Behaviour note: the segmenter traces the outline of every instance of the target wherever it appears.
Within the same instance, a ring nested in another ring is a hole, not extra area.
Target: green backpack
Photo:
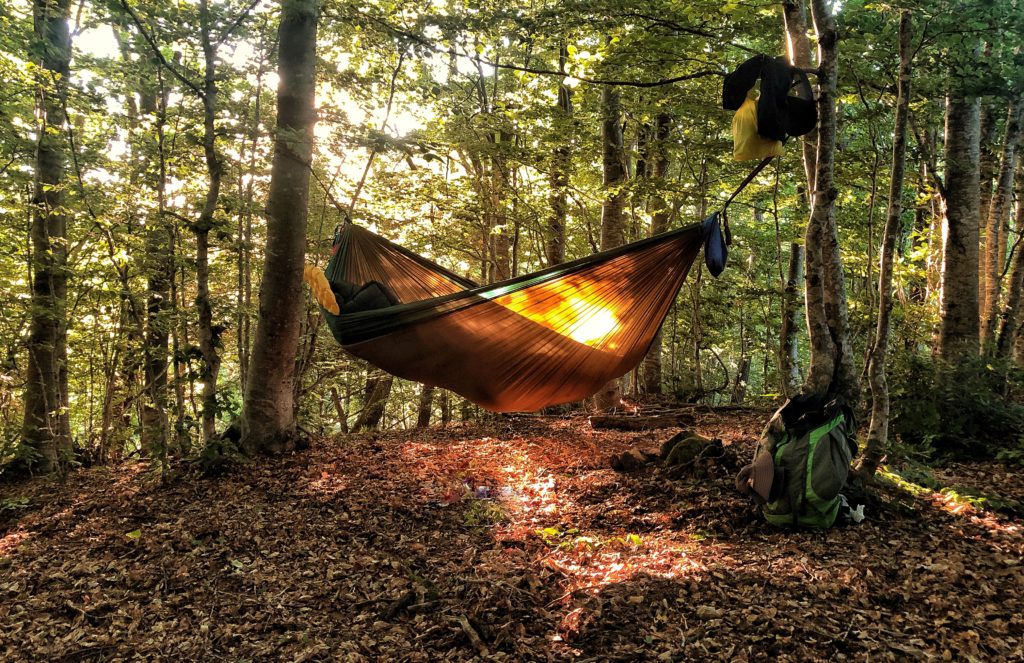
[[[841,504],[840,492],[846,484],[849,474],[850,463],[856,451],[856,445],[853,439],[853,417],[848,409],[833,401],[814,417],[818,422],[802,426],[795,429],[787,429],[780,435],[763,437],[758,453],[763,445],[773,456],[775,477],[771,497],[778,497],[762,506],[762,511],[767,521],[775,525],[785,526],[792,525],[829,529],[835,521]],[[831,417],[823,421],[821,417]]]

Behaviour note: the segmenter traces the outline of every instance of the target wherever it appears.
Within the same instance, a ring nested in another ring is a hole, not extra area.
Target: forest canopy
[[[804,384],[845,392],[857,403],[863,376],[866,414],[878,383],[868,366],[888,367],[892,409],[887,435],[929,453],[981,452],[1019,458],[1024,413],[1019,405],[1022,174],[1016,152],[1021,137],[1022,13],[1017,1],[811,4],[578,1],[569,3],[411,2],[88,2],[15,0],[0,9],[0,68],[4,79],[0,131],[0,344],[0,464],[45,467],[139,456],[159,460],[225,451],[223,434],[241,414],[251,374],[261,285],[279,274],[264,274],[275,147],[299,139],[278,124],[282,81],[289,16],[310,15],[316,114],[306,175],[305,262],[324,266],[335,226],[350,219],[476,282],[499,281],[697,221],[719,208],[752,166],[732,159],[731,114],[720,105],[723,75],[754,54],[784,55],[810,75],[823,115],[824,152],[816,134],[794,139],[730,206],[730,268],[716,281],[697,265],[673,304],[648,359],[622,383],[629,398],[662,396],[690,402],[776,404]],[[457,395],[393,378],[339,350],[320,324],[319,312],[293,279],[293,304],[303,300],[289,406],[306,432],[315,434],[471,418],[481,412]],[[830,342],[837,348],[824,383],[814,375]],[[814,159],[832,183],[817,196]],[[894,143],[903,141],[905,166],[895,169]],[[807,256],[807,327],[803,321],[805,244]]]

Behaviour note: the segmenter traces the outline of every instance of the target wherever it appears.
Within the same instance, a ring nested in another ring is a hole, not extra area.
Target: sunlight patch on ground
[[[349,481],[341,473],[334,463],[324,465],[318,476],[311,480],[305,485],[310,493],[323,496],[332,496],[339,493],[343,493],[349,488]]]
[[[502,517],[486,524],[495,540],[540,545],[536,561],[561,576],[564,595],[552,604],[571,605],[580,595],[596,595],[612,585],[630,581],[639,574],[673,581],[705,573],[708,552],[699,537],[672,528],[670,514],[650,514],[665,527],[664,531],[633,533],[616,529],[578,529],[569,524],[580,509],[567,488],[560,487],[564,458],[553,459],[555,446],[533,445],[524,448],[521,440],[507,440],[486,437],[442,445],[408,442],[402,445],[401,453],[423,484],[423,499],[443,504],[468,503],[467,512],[476,515],[480,504],[490,502],[501,508]],[[588,458],[577,445],[571,458],[575,462],[592,461],[597,454]],[[546,465],[545,460],[559,468],[555,471]]]
[[[1022,531],[1020,525],[1008,520],[997,517],[994,513],[976,508],[974,505],[964,500],[958,495],[945,492],[932,492],[930,496],[930,502],[935,506],[951,514],[967,519],[972,523],[984,527],[990,531],[1008,535],[1016,535]]]
[[[0,555],[6,555],[14,550],[31,535],[27,532],[21,531],[14,531],[0,538]]]

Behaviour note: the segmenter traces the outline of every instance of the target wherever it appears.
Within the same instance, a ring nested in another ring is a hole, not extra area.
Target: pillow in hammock
[[[386,285],[376,281],[371,281],[361,286],[347,281],[335,281],[330,283],[331,288],[335,295],[341,313],[346,314],[390,307],[399,303],[397,298]]]

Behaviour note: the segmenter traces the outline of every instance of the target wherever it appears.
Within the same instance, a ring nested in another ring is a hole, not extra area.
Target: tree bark
[[[151,80],[148,70],[139,85],[140,113],[151,118],[155,131],[155,139],[146,138],[146,143],[156,152],[155,167],[146,165],[144,175],[146,186],[152,190],[156,198],[156,212],[146,218],[145,255],[147,286],[144,374],[145,385],[141,419],[141,436],[143,453],[151,457],[161,458],[167,455],[170,439],[167,411],[169,340],[173,302],[170,297],[170,287],[174,274],[172,235],[165,213],[166,166],[163,125],[166,115],[166,96],[159,78],[160,71],[154,72],[158,80]],[[154,161],[152,155],[144,152],[139,162],[148,164]]]
[[[838,34],[834,18],[824,0],[811,0],[811,13],[818,43],[818,142],[815,160],[815,180],[812,210],[805,238],[806,262],[806,313],[809,331],[811,355],[810,366],[802,389],[804,393],[841,395],[852,408],[859,401],[859,385],[850,344],[850,333],[845,286],[835,215],[835,200],[838,194],[833,177],[837,127],[835,103],[838,66]]]
[[[658,235],[668,230],[670,211],[661,189],[664,185],[670,164],[668,154],[668,140],[671,127],[671,117],[666,113],[660,113],[656,119],[652,153],[649,174],[654,190],[649,202],[651,211],[650,236]],[[660,327],[643,362],[642,369],[645,392],[649,394],[662,394],[662,331]]]
[[[603,164],[603,193],[600,246],[601,251],[620,246],[625,243],[624,194],[622,190],[626,175],[619,91],[612,86],[605,86],[601,93],[602,144]],[[621,399],[621,390],[618,380],[612,380],[597,393],[608,395],[607,402],[617,406]]]
[[[67,423],[66,324],[66,292],[67,220],[64,208],[66,103],[71,53],[71,39],[68,25],[70,0],[35,0],[33,7],[35,40],[42,55],[42,67],[46,81],[37,88],[37,110],[40,121],[31,215],[31,320],[27,342],[28,356],[22,433],[25,444],[39,454],[38,470],[45,473],[59,471],[71,450],[70,432]]]
[[[1020,327],[1020,305],[1022,293],[1024,289],[1024,246],[1018,244],[1013,257],[1007,293],[1006,302],[1003,309],[996,349],[996,356],[1003,358],[1010,356],[1014,351]],[[1018,166],[1016,191],[1017,203],[1015,215],[1018,237],[1024,232],[1024,162]]]
[[[548,218],[545,253],[548,266],[562,263],[565,259],[565,227],[567,211],[566,193],[570,177],[570,158],[571,128],[573,108],[570,88],[561,81],[558,90],[558,100],[555,112],[554,125],[557,129],[554,139],[559,142],[551,154],[549,204],[551,209]],[[559,71],[563,71],[568,55],[566,46],[561,44],[559,54]],[[560,141],[564,136],[564,142]]]
[[[786,283],[783,292],[783,310],[780,334],[780,370],[783,392],[788,398],[800,390],[800,373],[796,326],[796,322],[800,309],[800,284],[805,278],[806,253],[803,245],[792,242]],[[783,5],[783,17],[786,36],[788,57],[792,65],[805,69],[813,68],[810,40],[808,36],[807,10],[803,0],[787,0]],[[802,162],[804,169],[806,185],[797,189],[803,189],[803,203],[798,210],[808,214],[814,197],[817,157],[818,132],[816,128],[800,139]]]
[[[1021,136],[1021,117],[1022,101],[1019,97],[1009,103],[999,169],[995,187],[988,208],[984,262],[984,290],[981,344],[983,351],[989,350],[994,338],[1000,295],[1001,275],[1004,267],[1007,226],[1012,201],[1013,183],[1017,158],[1016,152]]]
[[[200,0],[201,39],[205,65],[202,101],[204,112],[203,150],[209,180],[202,211],[195,227],[197,250],[196,268],[197,292],[195,301],[198,315],[197,335],[203,363],[199,380],[203,388],[201,414],[203,441],[208,443],[216,435],[217,401],[217,384],[221,363],[221,359],[218,353],[220,330],[213,325],[212,305],[209,287],[209,240],[219,196],[222,174],[222,165],[216,150],[216,136],[215,121],[217,109],[216,55],[211,36],[212,29],[207,0]]]
[[[277,453],[294,448],[297,427],[292,393],[300,324],[299,315],[300,299],[294,295],[301,290],[308,202],[308,189],[313,147],[317,7],[316,0],[283,0],[279,33],[279,60],[278,111],[267,213],[267,236],[263,275],[259,298],[260,310],[248,374],[261,376],[258,380],[250,379],[245,392],[242,420],[242,445],[247,452]]]
[[[800,310],[800,284],[804,278],[804,246],[793,241],[790,245],[790,251],[786,281],[783,294],[782,313],[782,321],[780,339],[779,361],[782,393],[787,397],[794,395],[799,390],[801,382],[800,378],[797,333],[797,317]]]
[[[605,250],[620,246],[625,243],[624,194],[622,187],[626,180],[625,161],[619,91],[612,86],[602,87],[601,100],[603,172],[604,198],[602,204],[602,217],[600,249]]]
[[[352,428],[353,431],[368,430],[376,429],[380,425],[393,384],[394,377],[388,374],[367,377],[364,394],[364,406]]]
[[[893,152],[887,215],[881,244],[878,290],[879,305],[875,337],[869,360],[868,375],[872,396],[872,410],[865,450],[858,470],[864,478],[873,476],[884,453],[888,435],[889,415],[889,395],[886,377],[886,363],[889,339],[892,302],[892,278],[896,240],[900,232],[903,185],[905,174],[909,104],[911,88],[912,33],[911,12],[905,9],[901,12],[899,28],[899,58],[898,91],[893,139]]]
[[[434,392],[436,388],[431,385],[423,385],[421,391],[417,411],[417,422],[416,426],[419,428],[424,428],[429,426],[432,413]]]
[[[946,131],[945,220],[946,224],[941,287],[941,320],[939,338],[939,357],[950,363],[977,355],[979,347],[979,316],[978,287],[979,259],[979,160],[980,100],[953,90],[947,101]]]

